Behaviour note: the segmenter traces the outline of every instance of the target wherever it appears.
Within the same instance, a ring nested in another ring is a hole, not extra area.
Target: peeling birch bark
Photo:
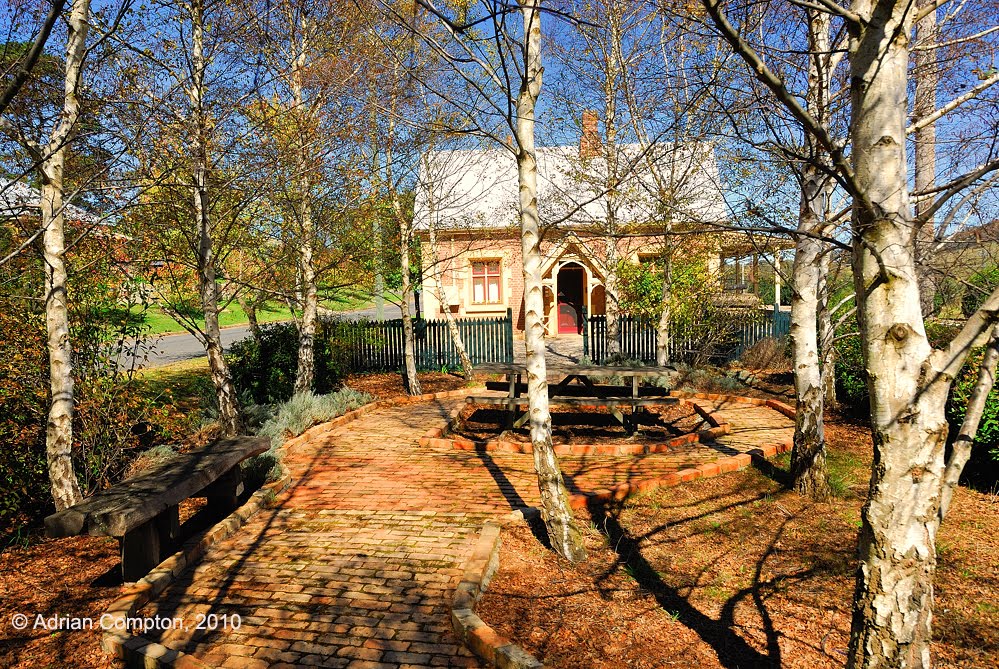
[[[45,317],[49,363],[50,404],[46,425],[46,457],[52,495],[56,510],[62,510],[83,500],[72,461],[73,425],[75,397],[68,305],[68,275],[65,257],[64,181],[63,177],[67,148],[81,113],[79,94],[86,51],[86,41],[89,30],[89,0],[74,0],[68,18],[62,115],[53,131],[37,168],[41,187],[39,205],[42,230],[42,253],[45,271]]]
[[[541,512],[552,547],[561,556],[574,563],[584,560],[586,556],[581,534],[574,521],[551,436],[551,418],[549,410],[543,322],[543,293],[541,279],[540,224],[537,199],[537,168],[534,132],[536,102],[542,86],[542,72],[540,51],[541,29],[540,0],[518,0],[524,20],[524,33],[526,42],[524,79],[516,104],[517,160],[522,250],[524,271],[525,340],[531,441],[541,500]]]

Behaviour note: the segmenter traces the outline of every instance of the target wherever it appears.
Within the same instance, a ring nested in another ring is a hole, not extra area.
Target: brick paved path
[[[416,441],[428,428],[441,425],[460,399],[384,408],[318,435],[292,451],[286,461],[295,482],[275,508],[258,514],[233,536],[210,549],[200,564],[177,580],[141,614],[180,617],[193,622],[199,614],[240,614],[242,627],[190,633],[170,630],[156,640],[220,667],[478,667],[467,651],[456,643],[450,631],[448,602],[483,520],[509,513],[512,508],[538,503],[531,456],[420,448]],[[694,446],[666,454],[624,457],[564,457],[561,461],[570,491],[579,492],[678,470],[788,437],[792,422],[770,409],[735,403],[719,409],[734,429],[713,448]]]

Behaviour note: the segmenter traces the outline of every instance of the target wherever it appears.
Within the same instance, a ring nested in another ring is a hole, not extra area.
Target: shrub
[[[277,323],[262,326],[259,340],[251,337],[235,343],[228,355],[233,380],[238,392],[251,398],[256,404],[268,404],[289,400],[293,394],[297,365],[299,338],[296,326],[292,323]],[[349,371],[348,362],[350,347],[344,342],[337,319],[322,318],[318,320],[315,347],[315,370],[314,391],[321,394],[337,390]]]
[[[143,396],[131,375],[119,368],[116,358],[125,336],[118,328],[93,319],[81,318],[75,311],[71,336],[74,346],[75,405],[72,458],[82,494],[87,495],[121,480],[136,453],[166,436],[158,426],[166,423],[167,412]],[[0,402],[0,443],[3,447],[0,457],[0,547],[12,538],[24,539],[28,530],[52,509],[45,443],[45,428],[49,405],[46,337],[42,314],[0,309]],[[71,306],[86,307],[86,301],[82,300]]]
[[[312,426],[326,422],[373,401],[373,397],[369,394],[344,387],[335,393],[323,395],[317,395],[310,392],[296,394],[287,401],[277,406],[273,417],[264,422],[257,432],[258,435],[269,437],[271,441],[271,450],[250,460],[244,467],[244,471],[249,473],[248,478],[257,479],[264,478],[274,480],[277,476],[277,449],[286,438],[297,436]],[[266,477],[261,477],[261,472],[267,472]]]
[[[841,407],[858,415],[866,415],[869,411],[869,400],[866,373],[862,357],[861,341],[859,335],[842,336],[836,343],[835,348],[836,352],[834,369],[837,395]]]
[[[999,388],[994,388],[988,397],[973,449],[971,458],[965,468],[963,479],[988,488],[999,479],[999,413]],[[837,392],[843,407],[858,415],[869,415],[869,402],[859,336],[842,338],[836,345],[837,352],[836,371]],[[963,421],[971,393],[977,380],[978,372],[984,353],[984,349],[977,349],[970,354],[954,382],[946,406],[946,415],[950,424],[953,438]],[[928,339],[934,347],[945,346],[957,332],[957,327],[928,322],[926,329]]]
[[[984,301],[985,297],[999,286],[999,266],[994,265],[977,272],[970,277],[961,301],[962,312],[967,318],[975,313]]]
[[[788,353],[789,341],[788,337],[779,338],[767,337],[760,340],[744,351],[740,359],[742,366],[751,369],[765,369],[784,370],[789,369],[791,365]]]

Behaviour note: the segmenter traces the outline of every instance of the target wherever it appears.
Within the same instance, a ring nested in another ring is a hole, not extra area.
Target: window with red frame
[[[471,261],[472,287],[472,304],[497,304],[502,302],[501,289],[501,264],[499,260]]]

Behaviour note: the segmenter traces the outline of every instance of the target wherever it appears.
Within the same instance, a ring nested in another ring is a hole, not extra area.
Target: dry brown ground
[[[630,500],[623,508],[596,510],[578,517],[585,527],[589,560],[574,568],[542,548],[526,526],[505,531],[499,571],[477,609],[481,617],[501,633],[517,641],[551,667],[740,667],[842,667],[848,639],[859,513],[870,469],[871,444],[868,430],[844,419],[834,419],[828,429],[831,464],[839,496],[830,503],[815,503],[785,490],[773,479],[781,473],[749,470],[657,491]],[[933,650],[937,667],[999,667],[999,497],[961,488],[956,494],[953,509],[940,531]]]

